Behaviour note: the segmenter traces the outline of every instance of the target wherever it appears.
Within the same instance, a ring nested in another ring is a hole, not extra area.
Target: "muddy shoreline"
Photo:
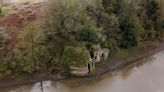
[[[149,61],[142,60],[148,58],[161,51],[164,50],[164,42],[163,42],[158,45],[157,46],[155,49],[148,51],[150,52],[145,52],[139,55],[134,59],[125,61],[121,60],[122,59],[111,58],[100,66],[99,68],[98,66],[96,73],[92,75],[85,77],[72,77],[74,76],[66,77],[62,77],[56,74],[52,75],[49,74],[45,72],[43,72],[27,75],[21,75],[20,77],[20,75],[16,77],[14,76],[12,79],[12,75],[10,79],[6,80],[0,80],[0,88],[1,90],[11,87],[15,87],[23,85],[31,84],[42,81],[49,80],[58,81],[62,80],[77,79],[92,79],[96,77],[100,76],[106,73],[110,73],[120,71],[124,69],[133,67],[137,65],[142,64]]]

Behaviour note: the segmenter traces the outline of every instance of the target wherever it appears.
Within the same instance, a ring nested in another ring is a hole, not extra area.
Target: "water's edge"
[[[106,64],[104,64],[105,66],[99,68],[95,74],[90,76],[84,77],[72,77],[74,76],[68,77],[60,77],[56,74],[57,75],[50,75],[46,73],[42,72],[44,73],[38,73],[31,75],[25,75],[21,76],[16,79],[6,80],[1,80],[0,83],[0,89],[2,90],[9,87],[15,87],[24,85],[31,84],[42,81],[50,80],[55,81],[65,80],[74,79],[83,79],[88,78],[92,79],[96,77],[100,76],[106,73],[119,71],[127,67],[132,67],[138,64],[141,64],[146,62],[141,60],[147,58],[148,58],[161,51],[164,50],[164,42],[162,42],[156,49],[152,50],[151,51],[147,53],[143,53],[142,55],[138,55],[135,59],[127,61],[124,62],[120,64],[113,67],[109,67],[110,63]]]

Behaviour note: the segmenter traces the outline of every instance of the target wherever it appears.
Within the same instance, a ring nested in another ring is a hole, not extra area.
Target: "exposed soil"
[[[11,9],[12,9],[12,11],[5,15],[1,16],[0,17],[0,26],[7,27],[7,28],[10,27],[15,27],[20,28],[24,26],[22,25],[26,22],[35,21],[41,17],[41,14],[42,8],[44,4],[41,2],[37,3],[24,3],[4,5],[3,7],[7,7]]]
[[[42,12],[44,4],[44,2],[30,3],[31,2],[27,3],[18,3],[6,4],[2,6],[6,8],[13,9],[7,13],[8,14],[2,15],[0,17],[0,35],[1,35],[6,39],[8,40],[8,44],[7,48],[10,49],[14,48],[15,44],[15,40],[20,31],[23,31],[23,29],[27,23],[29,23],[34,22],[39,20],[43,17],[41,12]]]

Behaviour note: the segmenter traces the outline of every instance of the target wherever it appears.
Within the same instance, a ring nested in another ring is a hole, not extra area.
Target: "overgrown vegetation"
[[[89,54],[86,48],[84,47],[69,47],[65,48],[65,49],[63,53],[63,61],[64,69],[68,74],[71,70],[71,67],[86,67],[88,63],[87,62],[89,59],[88,54],[89,56]]]
[[[10,52],[4,55],[1,55],[0,66],[0,76],[4,75],[8,75],[16,72],[23,73],[21,72],[30,73],[40,71],[43,69],[47,69],[47,72],[51,72],[55,71],[60,72],[64,71],[68,73],[70,69],[70,66],[75,65],[79,67],[85,67],[86,63],[88,59],[89,47],[96,45],[99,45],[103,48],[107,48],[111,50],[110,54],[114,54],[115,51],[119,53],[120,49],[124,53],[128,52],[141,44],[146,41],[155,41],[159,42],[163,40],[164,22],[163,6],[160,4],[161,0],[142,0],[135,2],[130,1],[132,0],[97,0],[91,4],[81,5],[81,0],[51,0],[45,12],[44,22],[42,27],[36,28],[38,24],[27,26],[23,32],[17,38],[16,44],[13,50],[10,50]],[[0,39],[0,52],[3,52],[5,46],[3,40]],[[37,31],[41,29],[43,31]]]

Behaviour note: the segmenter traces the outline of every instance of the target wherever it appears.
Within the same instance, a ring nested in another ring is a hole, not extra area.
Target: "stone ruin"
[[[88,66],[89,73],[91,73],[95,71],[95,64],[99,62],[106,61],[108,58],[109,53],[109,49],[105,48],[101,48],[101,46],[100,45],[96,45],[96,46],[91,47],[89,51],[90,53],[89,59]]]
[[[97,46],[93,46],[87,51],[89,52],[88,56],[89,54],[88,58],[89,56],[88,65],[87,66],[83,68],[75,67],[71,67],[72,71],[71,72],[72,75],[79,76],[87,76],[94,73],[96,69],[95,65],[97,65],[95,64],[99,62],[106,61],[108,59],[109,51],[109,49],[105,48],[101,48],[100,45],[95,45]]]

